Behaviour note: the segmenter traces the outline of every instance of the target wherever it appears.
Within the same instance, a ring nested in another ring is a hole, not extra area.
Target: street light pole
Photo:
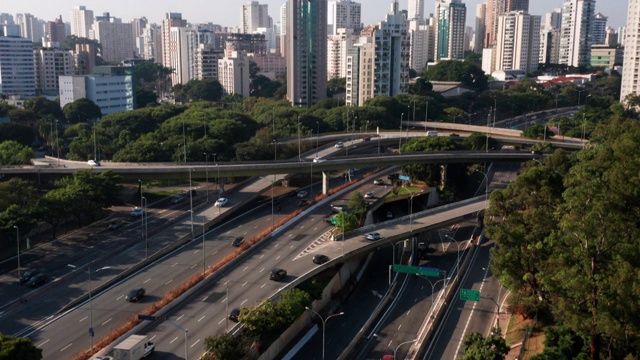
[[[142,207],[142,219],[144,227],[143,232],[144,230],[145,248],[145,258],[148,259],[148,227],[147,229],[148,223],[148,217],[147,213],[148,203],[146,197],[142,197],[143,202]]]
[[[60,151],[58,133],[58,119],[55,120],[56,124],[56,147],[57,151],[58,167],[60,166]]]
[[[192,169],[190,166],[189,171],[189,184],[190,182],[189,188],[190,208],[191,228],[191,234],[192,238],[194,237],[193,210],[193,197],[192,180],[192,176],[191,171],[192,173]]]
[[[92,352],[93,350],[93,340],[94,334],[92,316],[92,295],[91,272],[91,268],[88,264],[87,268],[89,288],[89,297],[90,317],[89,315],[90,321],[89,335],[90,337],[90,348]],[[110,269],[110,267],[109,266],[105,266],[94,271],[98,272],[102,270]],[[78,267],[72,264],[67,264],[68,267],[75,269]]]
[[[401,133],[402,129],[402,125],[404,113],[401,113],[400,130],[400,132]],[[401,153],[401,134],[400,134],[399,138],[399,153]]]
[[[319,313],[307,307],[304,308],[319,317],[322,323],[323,332],[322,333],[322,359],[324,360],[325,358],[325,337],[326,323],[330,318],[339,316],[344,315],[344,312],[342,312],[328,316],[326,319],[322,317]]]
[[[202,240],[203,250],[202,248],[203,254],[203,276],[206,272],[206,262],[205,239],[205,223],[203,223],[202,226]]]
[[[213,153],[212,156],[213,154],[213,160],[216,165],[217,165],[216,158],[217,153]],[[215,187],[216,191],[218,188],[218,184],[219,178],[220,177],[216,178],[215,182],[216,184],[216,189]],[[219,176],[219,173],[218,174]]]
[[[209,195],[208,176],[208,153],[204,153],[205,157],[205,164],[206,182],[206,194],[207,202],[209,199]]]
[[[299,160],[299,161],[303,161],[301,159],[301,139],[300,126],[299,113],[297,116],[297,120],[298,142]]]
[[[316,122],[317,126],[317,130],[316,143],[316,158],[318,158],[319,136],[319,122]]]
[[[272,231],[273,231],[275,227],[274,214],[274,185],[276,178],[276,174],[273,174],[273,179],[271,189],[271,197],[272,217]],[[274,161],[277,161],[277,140],[274,140]]]
[[[12,227],[16,229],[17,250],[17,254],[18,268],[17,266],[18,274],[18,281],[20,285],[21,274],[20,271],[21,266],[20,263],[20,243],[19,228],[16,224]]]
[[[397,359],[397,352],[401,346],[406,344],[413,343],[418,341],[418,339],[414,339],[414,340],[404,342],[399,344],[394,350],[394,360]]]
[[[475,170],[475,171],[480,173],[483,174],[483,175],[485,179],[485,202],[488,198],[488,184],[489,180],[488,179],[487,174],[478,169]]]
[[[142,187],[143,183],[141,179],[138,180],[139,183],[140,193],[140,206],[142,211],[141,218],[141,228],[142,236],[143,240],[145,238],[144,227],[144,218],[145,214],[144,203],[143,189]]]

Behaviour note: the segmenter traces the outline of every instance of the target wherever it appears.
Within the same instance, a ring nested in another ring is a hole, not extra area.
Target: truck
[[[114,360],[139,360],[149,355],[154,351],[155,345],[149,341],[147,336],[143,335],[131,335],[114,347],[113,354]]]

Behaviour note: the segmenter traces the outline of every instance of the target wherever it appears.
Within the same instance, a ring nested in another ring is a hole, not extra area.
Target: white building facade
[[[36,85],[36,92],[40,94],[56,96],[59,94],[58,76],[74,75],[74,59],[71,51],[51,48],[42,48],[33,50],[34,58],[34,62]]]
[[[101,110],[103,116],[115,112],[134,110],[134,96],[132,76],[105,76],[83,75],[77,75],[75,76],[60,76],[59,81],[60,90],[59,94],[61,107],[76,100],[83,98],[87,98],[96,104]]]
[[[94,15],[92,10],[87,10],[85,6],[77,6],[70,12],[71,34],[78,37],[89,38],[89,31],[91,30],[94,20]]]
[[[460,59],[464,58],[465,29],[466,15],[466,5],[459,0],[436,0],[436,10],[435,14],[436,18],[435,51],[435,60]]]
[[[239,52],[233,52],[231,57],[226,57],[218,61],[218,80],[224,89],[225,94],[236,94],[245,98],[250,96],[249,61],[245,53]]]
[[[578,67],[582,65],[588,65],[590,61],[591,46],[593,42],[593,23],[595,7],[595,0],[565,0],[563,5],[559,60],[560,64]]]
[[[33,42],[29,39],[18,37],[12,37],[0,36],[0,93],[6,95],[18,95],[24,99],[36,96],[36,90],[34,65]]]
[[[268,28],[272,26],[270,19],[268,15],[268,4],[261,4],[257,1],[250,1],[250,2],[242,6],[242,10],[241,29],[243,33],[251,34],[257,31],[258,28]]]
[[[351,48],[358,38],[353,29],[339,28],[336,35],[329,35],[327,42],[327,79],[342,78],[346,77],[346,61],[347,51]]]
[[[541,16],[530,15],[523,11],[514,11],[499,16],[498,21],[498,26],[496,56],[496,67],[492,72],[498,70],[522,70],[526,72],[537,70],[539,58],[539,48],[540,42],[539,38]]]
[[[361,20],[361,4],[350,0],[336,0],[332,1],[329,1],[328,5],[327,20],[327,35],[338,35],[338,29],[344,28],[359,29],[362,27]]]
[[[640,0],[629,0],[627,11],[627,19],[625,33],[623,40],[624,48],[623,66],[621,84],[621,101],[624,101],[628,94],[640,95],[640,18]]]

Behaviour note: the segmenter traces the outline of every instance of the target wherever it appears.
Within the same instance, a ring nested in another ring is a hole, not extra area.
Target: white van
[[[438,132],[436,131],[427,131],[426,134],[427,137],[434,137],[438,136]]]

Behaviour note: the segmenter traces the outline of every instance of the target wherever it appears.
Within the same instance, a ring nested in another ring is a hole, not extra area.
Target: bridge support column
[[[223,192],[224,192],[224,187],[225,183],[224,178],[219,178],[218,180],[218,184],[219,188],[218,197],[221,197]]]
[[[329,190],[329,181],[327,172],[322,171],[322,193],[325,195],[327,195]]]

